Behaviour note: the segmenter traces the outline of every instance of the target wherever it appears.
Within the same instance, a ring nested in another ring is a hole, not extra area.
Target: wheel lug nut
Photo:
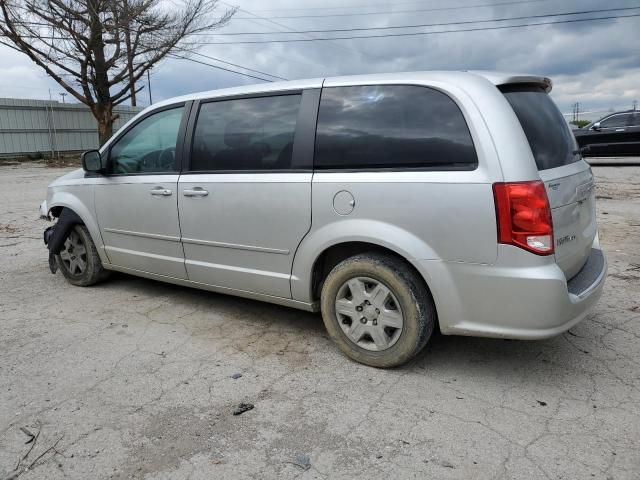
[[[365,317],[363,317],[360,319],[361,323],[365,324],[367,321]]]
[[[380,310],[376,308],[375,310],[376,314],[380,314]]]
[[[361,306],[356,306],[356,310],[359,312],[361,312],[363,309],[363,307]]]
[[[375,326],[376,324],[377,326],[377,320],[373,320],[372,324]]]

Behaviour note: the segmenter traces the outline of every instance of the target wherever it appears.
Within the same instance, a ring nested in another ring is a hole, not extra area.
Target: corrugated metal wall
[[[20,155],[41,153],[51,155],[52,152],[62,152],[81,151],[98,147],[98,138],[96,121],[87,106],[80,104],[65,104],[54,101],[19,99],[0,99],[0,156]],[[114,112],[120,115],[114,126],[114,132],[139,112],[143,108],[124,106],[118,106]]]

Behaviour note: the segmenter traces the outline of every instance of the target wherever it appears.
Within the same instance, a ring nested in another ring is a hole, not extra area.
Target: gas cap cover
[[[333,200],[333,204],[335,212],[340,215],[346,215],[350,214],[353,210],[355,206],[355,200],[353,196],[350,192],[342,190],[336,193]]]

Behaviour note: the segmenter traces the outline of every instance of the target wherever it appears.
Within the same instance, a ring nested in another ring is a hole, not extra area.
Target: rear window
[[[570,164],[579,161],[581,157],[577,148],[575,139],[567,123],[558,109],[547,93],[541,87],[517,86],[504,86],[501,90],[516,114],[527,138],[539,170],[545,170]]]
[[[426,87],[399,85],[371,85],[367,86],[333,87],[323,88],[318,116],[315,159],[314,164],[316,169],[393,169],[472,170],[477,167],[478,162],[472,138],[462,113],[454,101],[443,93]]]

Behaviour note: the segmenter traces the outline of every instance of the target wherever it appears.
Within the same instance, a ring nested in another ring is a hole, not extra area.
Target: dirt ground
[[[382,371],[355,364],[340,354],[325,334],[320,315],[121,275],[93,288],[75,288],[49,272],[37,209],[49,181],[67,170],[34,165],[0,165],[0,478],[51,479],[145,478],[150,479],[271,478],[590,479],[639,479],[640,467],[640,167],[595,167],[601,240],[611,266],[603,298],[589,317],[569,332],[552,340],[531,342],[436,336],[419,357],[404,368]],[[243,401],[256,407],[237,417],[231,413]]]

